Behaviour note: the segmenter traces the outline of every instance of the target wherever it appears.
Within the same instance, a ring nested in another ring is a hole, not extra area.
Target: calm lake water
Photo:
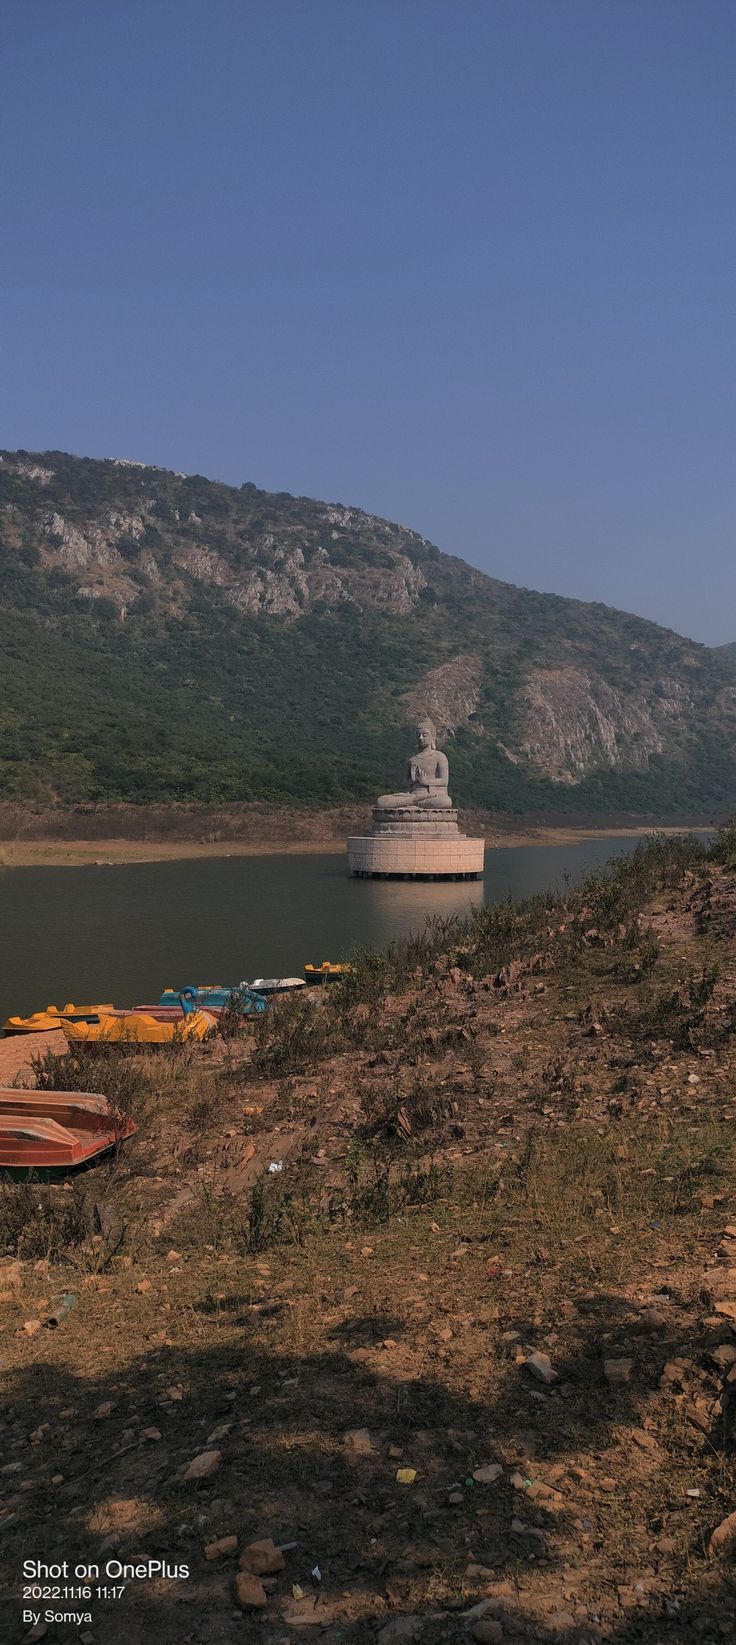
[[[180,988],[191,982],[230,983],[260,975],[300,975],[305,962],[344,958],[355,943],[382,946],[394,936],[423,928],[427,914],[450,914],[508,897],[516,898],[576,881],[620,852],[634,850],[636,839],[602,837],[569,845],[488,849],[483,882],[387,882],[347,878],[342,853],[219,858],[132,865],[17,869],[0,871],[0,1023],[10,1013],[26,1014],[51,1003],[111,1001],[120,1006],[156,1001],[165,985]]]

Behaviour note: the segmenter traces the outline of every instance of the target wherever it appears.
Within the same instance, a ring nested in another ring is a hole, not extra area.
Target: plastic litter
[[[283,1161],[271,1161],[267,1168],[268,1174],[276,1174],[282,1171],[283,1167]]]
[[[311,1572],[311,1576],[314,1581],[318,1583],[322,1581],[322,1574],[319,1565],[315,1565]]]
[[[75,1305],[77,1299],[75,1294],[68,1293],[61,1296],[55,1303],[51,1313],[43,1321],[44,1327],[48,1329],[56,1329],[67,1316]]]

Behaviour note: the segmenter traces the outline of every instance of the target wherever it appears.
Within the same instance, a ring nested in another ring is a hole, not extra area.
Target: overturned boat
[[[0,1172],[17,1179],[29,1176],[53,1177],[96,1162],[138,1129],[133,1120],[112,1108],[104,1096],[88,1093],[31,1091],[6,1088],[0,1090]]]

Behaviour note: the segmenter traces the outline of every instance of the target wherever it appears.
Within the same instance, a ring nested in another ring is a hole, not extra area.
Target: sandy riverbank
[[[63,840],[49,838],[0,840],[0,868],[106,866],[176,860],[289,854],[344,853],[345,839],[325,830],[311,839],[275,837],[271,840],[138,840],[126,838]],[[487,846],[496,849],[526,846],[547,846],[571,844],[587,839],[644,837],[656,830],[651,827],[617,827],[583,828],[546,827],[512,830],[496,830],[487,828],[483,829]],[[667,827],[656,831],[667,833],[682,832],[678,827]]]

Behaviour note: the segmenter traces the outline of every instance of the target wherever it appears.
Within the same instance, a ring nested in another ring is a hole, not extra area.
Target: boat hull
[[[123,1140],[135,1134],[137,1127],[131,1119],[112,1108],[105,1097],[88,1093],[29,1091],[0,1088],[0,1173],[16,1180],[39,1175],[48,1180],[97,1163]]]

